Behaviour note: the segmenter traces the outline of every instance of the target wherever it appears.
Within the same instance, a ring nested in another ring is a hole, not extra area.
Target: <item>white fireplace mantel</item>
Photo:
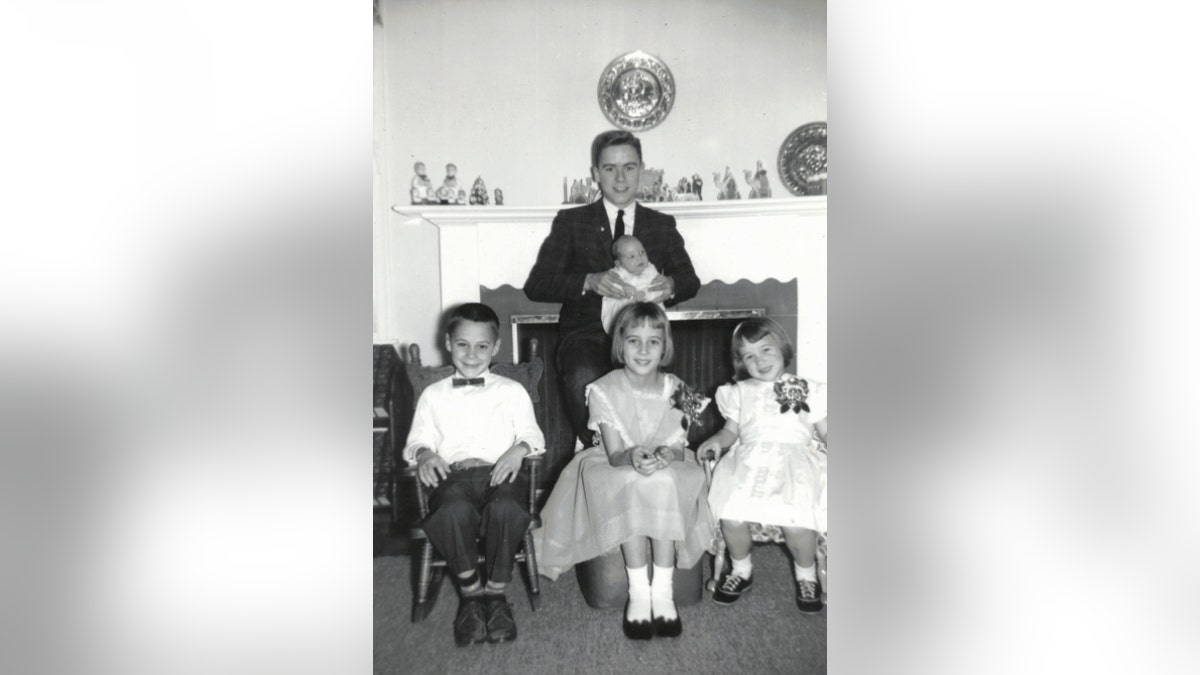
[[[774,199],[654,203],[647,206],[674,216],[701,283],[720,281],[730,284],[740,281],[797,280],[798,304],[803,315],[798,321],[797,334],[812,347],[820,350],[819,372],[807,371],[823,377],[825,357],[827,197],[820,196]],[[392,221],[400,230],[394,232],[403,241],[406,228],[432,227],[437,229],[440,307],[445,308],[464,302],[479,302],[481,287],[497,289],[505,285],[522,288],[557,212],[572,205],[536,207],[500,206],[424,206],[396,205],[391,209],[401,217]]]
[[[701,282],[720,280],[730,284],[742,279],[758,281],[769,278],[785,280],[804,275],[798,268],[821,268],[820,286],[824,289],[824,271],[827,197],[822,196],[780,199],[656,203],[649,206],[675,217]],[[556,213],[568,205],[541,207],[448,207],[395,205],[392,210],[404,217],[401,227],[430,226],[438,228],[442,307],[479,300],[479,287],[497,288],[506,284],[521,289]]]

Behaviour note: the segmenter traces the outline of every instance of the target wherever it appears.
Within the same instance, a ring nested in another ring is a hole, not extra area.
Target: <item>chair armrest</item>
[[[529,475],[529,502],[531,511],[536,517],[538,511],[537,506],[539,493],[538,486],[538,476],[545,462],[545,454],[527,456],[523,459],[522,468],[528,471]]]

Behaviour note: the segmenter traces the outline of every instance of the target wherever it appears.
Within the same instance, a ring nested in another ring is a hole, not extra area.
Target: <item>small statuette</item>
[[[727,165],[723,176],[718,172],[713,172],[714,180],[714,184],[718,192],[717,200],[725,200],[740,199],[741,196],[729,167]]]
[[[411,182],[411,190],[410,195],[412,205],[418,205],[432,203],[436,203],[436,199],[433,191],[432,183],[426,174],[425,163],[417,161],[414,165],[414,176]]]
[[[451,163],[446,165],[446,175],[442,187],[438,188],[436,195],[439,202],[443,204],[450,204],[461,205],[466,204],[466,191],[459,187],[456,176],[457,172],[457,168],[455,164]]]
[[[489,197],[487,189],[484,182],[481,177],[477,177],[473,184],[470,197],[470,205],[488,205],[489,201]]]
[[[702,200],[702,190],[703,182],[699,174],[693,174],[692,179],[692,191],[696,196],[697,200]]]
[[[749,199],[768,198],[771,196],[771,189],[767,177],[767,173],[763,166],[762,162],[758,160],[756,169],[753,173],[749,170],[744,170],[745,180],[750,186]]]

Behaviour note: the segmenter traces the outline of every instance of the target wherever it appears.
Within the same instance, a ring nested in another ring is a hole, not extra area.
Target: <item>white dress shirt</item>
[[[624,213],[625,235],[634,235],[634,221],[637,201],[636,200],[627,206],[619,208],[606,200],[602,199],[610,226],[610,230],[615,236],[615,228],[618,211],[623,209]]]
[[[428,447],[442,456],[448,464],[472,458],[494,463],[511,447],[524,440],[532,454],[543,454],[545,442],[543,432],[537,425],[531,400],[525,388],[514,380],[486,371],[482,376],[485,384],[454,387],[452,380],[463,377],[456,372],[454,376],[443,379],[427,387],[418,400],[412,426],[401,458],[412,464],[420,447]]]

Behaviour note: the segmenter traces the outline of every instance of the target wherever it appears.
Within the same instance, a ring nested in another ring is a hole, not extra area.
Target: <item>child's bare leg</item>
[[[787,547],[793,558],[794,563],[799,567],[807,568],[815,565],[817,534],[814,530],[796,527],[783,527],[782,529]]]
[[[635,568],[644,567],[647,563],[647,537],[641,536],[636,536],[621,545],[622,552],[625,562],[627,568]]]
[[[744,559],[750,554],[752,543],[749,527],[745,522],[722,519],[720,522],[727,549],[733,559]]]
[[[674,567],[676,550],[674,541],[665,540],[651,539],[650,541],[654,565],[657,567]]]
[[[624,629],[627,636],[633,639],[645,639],[651,637],[651,591],[647,558],[647,538],[643,536],[635,536],[620,546],[624,557],[628,579],[629,601],[626,607]]]

